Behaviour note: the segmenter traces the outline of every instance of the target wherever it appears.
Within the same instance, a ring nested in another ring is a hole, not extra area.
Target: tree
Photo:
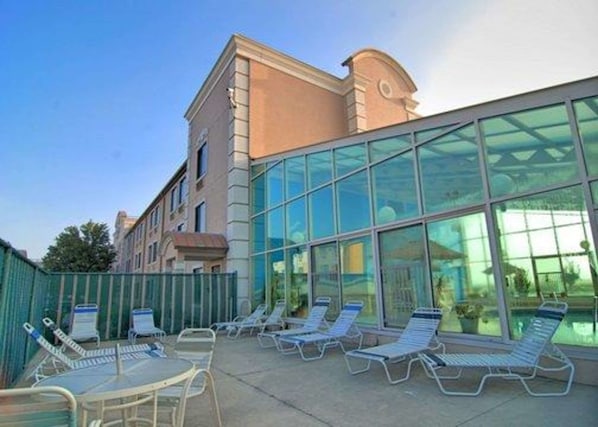
[[[95,223],[90,220],[78,228],[74,226],[66,227],[64,231],[56,237],[55,244],[50,246],[47,253],[42,259],[43,267],[49,271],[62,272],[107,272],[116,256],[116,252],[110,241],[110,236],[107,224],[101,223]]]

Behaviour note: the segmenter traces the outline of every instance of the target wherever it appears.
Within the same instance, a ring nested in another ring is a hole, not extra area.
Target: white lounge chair
[[[238,316],[230,322],[217,322],[210,325],[210,329],[213,329],[216,333],[223,329],[227,329],[227,337],[233,339],[238,338],[243,331],[249,329],[251,334],[254,328],[260,328],[262,325],[262,319],[264,316],[267,308],[266,304],[259,304],[256,308],[249,316]]]
[[[174,350],[177,357],[192,361],[198,370],[188,385],[181,384],[162,390],[158,393],[158,402],[160,406],[165,406],[171,410],[171,422],[175,426],[184,414],[187,399],[201,395],[205,392],[209,392],[212,403],[212,407],[217,425],[222,426],[221,414],[215,389],[213,377],[210,372],[212,357],[216,339],[215,333],[212,329],[202,328],[187,328],[178,335]],[[182,395],[187,396],[184,402],[179,401]],[[187,387],[186,392],[182,393],[181,387]]]
[[[0,427],[16,427],[60,426],[77,427],[77,403],[72,393],[61,387],[52,387],[48,386],[35,388],[20,388],[0,390]]]
[[[97,304],[79,304],[75,306],[72,315],[69,336],[76,341],[86,341],[92,339],[96,339],[96,346],[99,347],[100,337],[97,327],[98,312],[99,310]]]
[[[470,396],[476,396],[480,394],[486,381],[490,378],[496,377],[508,380],[519,380],[527,392],[533,396],[561,396],[569,393],[574,375],[574,365],[564,353],[553,344],[551,340],[567,311],[567,304],[563,302],[545,302],[538,309],[520,340],[516,343],[512,351],[506,354],[483,353],[473,354],[436,354],[422,353],[421,357],[428,374],[435,379],[441,391],[447,395]],[[555,372],[570,370],[563,392],[535,392],[529,387],[528,381],[534,379],[539,371]],[[477,390],[468,392],[453,390],[447,390],[442,381],[459,379],[464,368],[483,369],[488,372],[481,377]],[[453,368],[457,370],[456,375],[448,376],[442,376],[437,372],[446,368]],[[542,357],[552,360],[552,366],[542,366]]]
[[[257,336],[260,347],[267,348],[276,346],[279,351],[281,350],[278,340],[279,337],[298,335],[318,331],[322,325],[328,325],[325,319],[325,315],[330,305],[331,299],[330,297],[318,297],[314,303],[305,322],[302,327],[285,330],[271,331],[261,331]]]
[[[354,375],[368,371],[372,361],[381,363],[386,373],[389,383],[396,384],[407,380],[410,376],[412,364],[419,360],[419,352],[427,350],[436,350],[441,349],[444,353],[444,345],[437,340],[436,333],[442,317],[442,308],[418,308],[413,313],[408,323],[397,341],[368,348],[352,350],[345,353],[345,359],[349,372]],[[406,375],[398,378],[392,378],[388,365],[400,362],[409,359]],[[351,363],[351,359],[360,359],[368,362],[363,369],[355,369]]]
[[[277,300],[272,311],[265,321],[261,322],[261,329],[260,333],[266,332],[270,328],[274,327],[281,331],[285,326],[285,322],[282,317],[283,314],[286,309],[286,302],[283,298],[279,300]]]
[[[40,347],[52,357],[53,361],[53,369],[58,372],[68,369],[75,369],[107,363],[115,361],[115,356],[108,356],[85,358],[74,360],[69,357],[58,348],[49,343],[30,323],[24,322],[23,327],[30,337],[36,341]],[[121,357],[124,360],[140,359],[156,357],[166,357],[165,353],[159,350],[150,350],[152,351],[139,352],[122,354]],[[42,372],[43,366],[37,366],[35,374],[37,382],[46,375]]]
[[[115,356],[115,347],[108,347],[91,350],[86,350],[76,342],[56,325],[50,318],[47,317],[42,319],[43,324],[53,332],[54,336],[58,338],[64,345],[72,350],[82,358],[87,358],[107,356]],[[164,351],[164,346],[160,343],[154,343],[150,344],[138,344],[134,345],[120,346],[120,354],[152,351],[155,350]]]
[[[282,353],[289,354],[299,350],[301,358],[305,361],[310,361],[320,359],[324,356],[325,352],[328,347],[339,346],[345,354],[345,349],[341,339],[358,339],[358,349],[362,346],[363,336],[359,328],[354,324],[364,305],[362,301],[347,301],[338,317],[330,328],[324,332],[312,332],[305,334],[281,337],[278,339]],[[307,345],[313,345],[320,352],[313,356],[306,356],[303,348]]]
[[[133,309],[131,313],[132,325],[128,332],[128,339],[131,344],[135,344],[137,337],[150,337],[157,338],[160,342],[166,335],[165,331],[155,326],[153,314],[153,310],[150,308],[140,308],[136,309]]]

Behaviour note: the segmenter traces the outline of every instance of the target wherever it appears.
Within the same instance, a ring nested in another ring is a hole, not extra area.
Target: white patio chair
[[[264,348],[268,348],[276,346],[279,351],[281,350],[278,338],[286,336],[297,335],[318,331],[323,325],[329,326],[328,325],[325,319],[325,315],[330,305],[331,299],[330,297],[318,297],[314,303],[305,322],[302,327],[285,330],[271,331],[261,331],[257,336],[260,346]]]
[[[567,311],[567,304],[563,302],[544,302],[538,309],[522,337],[515,345],[512,351],[506,354],[483,353],[455,354],[436,354],[422,353],[421,357],[427,374],[435,379],[441,391],[447,395],[470,396],[476,396],[480,394],[486,381],[490,378],[496,377],[508,380],[519,380],[527,392],[533,396],[561,396],[569,393],[574,375],[574,365],[564,353],[553,344],[551,340]],[[534,379],[539,371],[551,372],[570,370],[563,392],[535,392],[529,387],[528,381]],[[447,390],[442,381],[459,379],[465,368],[485,370],[487,373],[482,376],[476,391]],[[441,376],[437,372],[446,368],[453,368],[457,370],[457,374],[450,376]],[[542,358],[549,358],[552,362],[551,366],[542,365]]]
[[[99,331],[97,330],[98,308],[97,304],[79,304],[75,306],[72,315],[69,336],[76,341],[86,341],[92,339],[96,339],[96,346],[99,347],[100,339]]]
[[[160,391],[158,395],[158,405],[171,409],[171,422],[173,426],[178,424],[184,415],[186,402],[189,399],[209,392],[212,403],[213,414],[218,426],[222,425],[221,415],[215,388],[213,377],[210,372],[212,357],[217,335],[212,329],[202,328],[186,328],[178,336],[175,345],[174,351],[177,357],[192,361],[198,370],[189,383],[176,385]],[[181,387],[188,387],[186,391],[182,392]],[[187,399],[181,400],[182,395]]]
[[[150,308],[141,308],[137,309],[133,309],[131,314],[132,324],[128,332],[128,340],[133,344],[135,344],[137,337],[146,336],[157,338],[160,342],[166,335],[165,331],[155,326],[153,314],[153,310]]]
[[[390,384],[396,384],[407,380],[410,376],[412,364],[419,360],[419,352],[426,350],[436,350],[441,349],[443,353],[445,346],[437,340],[436,333],[442,317],[442,308],[418,308],[413,313],[408,323],[397,341],[368,348],[351,350],[345,353],[345,361],[350,373],[354,375],[368,371],[372,361],[381,363]],[[389,365],[409,359],[406,375],[398,378],[393,378],[389,370]],[[351,359],[359,359],[367,361],[366,367],[356,370],[351,363]]]
[[[341,312],[331,327],[324,332],[314,332],[293,336],[287,336],[279,338],[280,347],[283,354],[289,354],[298,351],[301,357],[305,361],[310,361],[320,359],[323,357],[327,348],[335,346],[339,346],[344,353],[346,352],[341,339],[349,339],[358,340],[357,348],[361,348],[363,336],[355,322],[364,305],[363,301],[348,301],[344,306]],[[318,351],[314,356],[307,356],[304,351],[304,347],[308,345],[314,346]]]
[[[63,331],[49,318],[46,317],[42,319],[43,324],[53,332],[54,336],[58,338],[64,345],[72,350],[82,358],[87,358],[107,356],[115,356],[115,347],[108,347],[91,350],[87,350],[82,347]],[[160,343],[156,342],[151,344],[141,344],[120,346],[120,350],[121,354],[152,351],[154,350],[164,351],[164,346]]]
[[[239,337],[244,330],[249,330],[251,335],[254,328],[260,328],[262,324],[262,319],[264,316],[267,308],[266,304],[259,304],[256,308],[248,317],[238,316],[230,322],[217,322],[210,325],[210,329],[213,329],[216,333],[223,329],[227,329],[227,338],[235,339]]]
[[[23,327],[30,337],[36,341],[38,345],[52,357],[53,361],[53,369],[56,371],[63,371],[69,369],[75,369],[107,363],[115,361],[116,356],[107,356],[87,358],[82,358],[74,361],[58,348],[49,343],[30,323],[24,322]],[[156,357],[166,357],[165,352],[158,350],[150,350],[152,351],[139,352],[122,354],[121,357],[124,360],[140,359]],[[41,369],[35,375],[37,382],[45,375]]]
[[[0,390],[0,427],[23,427],[60,426],[77,427],[77,403],[72,393],[61,387],[20,388]]]

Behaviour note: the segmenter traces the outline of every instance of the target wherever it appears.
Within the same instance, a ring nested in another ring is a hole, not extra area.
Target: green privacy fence
[[[52,340],[52,334],[43,330],[42,317],[49,316],[68,333],[72,309],[78,304],[94,303],[99,306],[98,330],[103,341],[127,338],[131,309],[146,307],[154,309],[155,324],[169,334],[176,334],[186,327],[208,327],[212,322],[229,320],[236,316],[237,273],[198,274],[172,274],[48,273],[0,239],[0,388],[5,388],[14,383],[38,349],[34,342],[28,338],[21,325],[26,321],[45,333],[46,338]]]
[[[49,275],[4,241],[0,239],[0,388],[5,388],[16,380],[22,372],[25,365],[34,355],[37,350],[35,344],[28,338],[21,325],[27,321],[37,325],[41,324],[49,288]]]

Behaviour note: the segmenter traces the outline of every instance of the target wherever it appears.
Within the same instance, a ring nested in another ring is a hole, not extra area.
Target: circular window
[[[392,88],[388,81],[384,80],[379,80],[378,85],[379,92],[380,92],[383,97],[387,98],[387,99],[392,97]]]

